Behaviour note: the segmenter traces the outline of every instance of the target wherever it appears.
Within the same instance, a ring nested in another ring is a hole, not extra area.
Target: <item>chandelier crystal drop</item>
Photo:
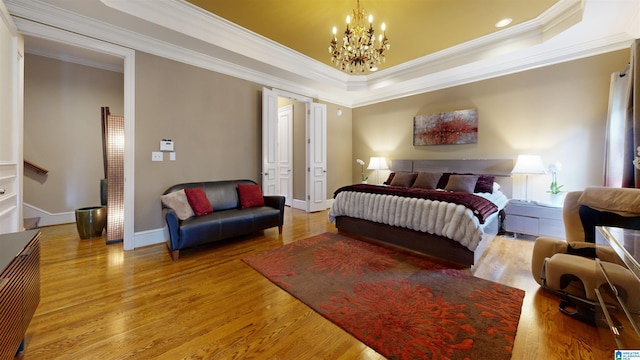
[[[342,44],[338,46],[336,26],[333,29],[333,38],[328,49],[331,56],[331,62],[340,70],[351,73],[364,73],[366,70],[373,71],[377,70],[377,65],[385,62],[385,52],[391,48],[385,33],[385,23],[381,25],[382,34],[376,39],[373,27],[373,16],[369,15],[367,19],[365,10],[360,7],[360,1],[357,0],[357,9],[353,9],[353,17],[347,16],[346,20],[347,24],[342,39]],[[369,23],[364,23],[366,18]]]

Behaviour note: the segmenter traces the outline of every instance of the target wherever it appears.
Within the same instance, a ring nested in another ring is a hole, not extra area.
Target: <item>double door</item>
[[[264,195],[280,195],[291,196],[290,188],[283,188],[282,183],[290,184],[288,177],[291,177],[292,155],[291,144],[285,147],[281,132],[288,127],[280,122],[286,120],[278,117],[278,103],[279,91],[263,88],[262,152],[262,186]],[[314,103],[309,99],[302,99],[305,103],[305,183],[304,210],[310,212],[326,210],[326,185],[327,181],[326,162],[326,105]],[[287,199],[288,204],[294,199]]]

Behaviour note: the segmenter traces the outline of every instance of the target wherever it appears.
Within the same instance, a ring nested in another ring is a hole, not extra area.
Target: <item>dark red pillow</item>
[[[495,178],[494,176],[488,175],[479,175],[479,177],[476,184],[474,192],[476,193],[480,192],[485,193],[493,193],[493,185]]]
[[[255,184],[238,184],[237,186],[240,200],[241,208],[247,208],[254,207],[265,206],[264,198],[259,185]]]
[[[206,194],[202,188],[185,188],[185,193],[188,201],[196,216],[200,216],[208,214],[213,212],[212,206],[207,197]]]
[[[391,172],[389,175],[389,177],[387,179],[383,184],[386,185],[390,185],[395,175],[395,172]]]

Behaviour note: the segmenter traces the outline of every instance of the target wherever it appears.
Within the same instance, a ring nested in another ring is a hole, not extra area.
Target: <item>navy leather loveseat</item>
[[[234,237],[251,234],[265,229],[277,226],[281,234],[284,218],[284,196],[263,196],[265,206],[255,206],[242,209],[237,184],[257,185],[252,180],[228,180],[220,181],[185,183],[172,186],[165,191],[163,195],[189,188],[193,189],[202,188],[213,209],[212,213],[200,216],[193,216],[183,220],[178,217],[175,210],[168,206],[162,200],[162,212],[167,224],[169,232],[168,246],[173,260],[177,260],[179,256],[179,250]]]

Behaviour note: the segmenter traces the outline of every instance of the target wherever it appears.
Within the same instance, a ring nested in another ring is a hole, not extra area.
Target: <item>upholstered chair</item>
[[[628,299],[627,303],[634,305],[635,310],[640,310],[640,288],[638,282],[610,246],[595,244],[595,225],[611,225],[620,227],[640,229],[640,190],[612,188],[588,188],[583,191],[569,192],[566,196],[563,207],[563,217],[566,239],[561,239],[550,237],[538,237],[534,245],[531,268],[533,277],[544,288],[562,297],[560,310],[567,314],[588,322],[594,322],[592,310],[598,301],[595,292],[596,288],[606,289],[604,277],[597,275],[595,257],[600,260],[607,273],[618,289],[622,298]]]

